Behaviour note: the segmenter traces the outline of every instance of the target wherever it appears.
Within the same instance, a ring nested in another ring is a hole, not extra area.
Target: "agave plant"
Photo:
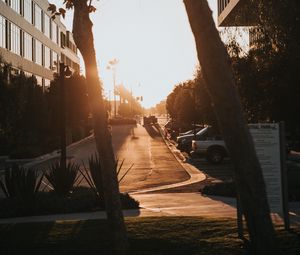
[[[70,193],[70,192],[73,188],[77,180],[78,173],[79,169],[79,165],[74,163],[68,162],[65,169],[61,167],[60,162],[55,162],[45,174],[45,176],[48,181],[53,188],[54,192],[55,192],[60,195],[64,196]]]
[[[79,169],[80,172],[83,177],[87,182],[90,187],[94,190],[97,196],[102,197],[103,197],[103,188],[101,171],[103,167],[98,155],[96,154],[90,157],[88,161],[89,165],[89,169],[86,168],[84,164],[82,165],[84,166],[83,171]],[[115,169],[117,173],[118,179],[119,184],[125,177],[133,167],[133,163],[120,177],[120,173],[121,171],[123,166],[124,160],[119,164],[119,160],[117,160],[115,165]]]
[[[44,174],[39,177],[38,171],[32,169],[28,169],[21,167],[17,165],[14,165],[5,169],[4,180],[0,178],[0,187],[7,198],[16,198],[21,200],[25,200],[34,199],[36,195],[39,190]]]

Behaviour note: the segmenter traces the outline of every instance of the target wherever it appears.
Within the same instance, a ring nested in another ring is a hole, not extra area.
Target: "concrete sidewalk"
[[[182,161],[170,146],[168,146],[170,150],[177,160],[190,176],[188,180],[166,185],[159,186],[151,188],[143,189],[129,193],[130,195],[140,202],[140,209],[134,210],[124,210],[123,212],[125,217],[155,217],[182,216],[205,217],[217,217],[236,218],[236,203],[235,199],[231,198],[211,196],[209,197],[203,196],[199,193],[157,193],[160,191],[182,186],[184,186],[205,180],[206,176],[196,168],[190,164]],[[107,214],[103,211],[96,212],[79,213],[67,214],[63,214],[36,216],[0,219],[0,224],[11,223],[39,222],[56,221],[100,219],[105,219]],[[290,219],[293,224],[300,226],[300,202],[295,203],[290,203]],[[272,217],[275,223],[282,224],[282,218],[278,215],[274,214]],[[168,145],[167,141],[164,142]],[[154,194],[150,192],[155,192]]]
[[[176,216],[189,217],[201,217],[224,218],[236,218],[237,213],[236,210],[236,203],[235,199],[231,198],[213,196],[209,197],[205,197],[198,193],[160,193],[156,194],[139,194],[133,195],[134,198],[140,201],[140,209],[132,210],[123,210],[124,217],[172,217]],[[61,214],[37,216],[10,218],[0,219],[0,224],[13,224],[18,223],[41,222],[66,221],[92,220],[97,219],[106,219],[106,213],[103,211],[98,211],[96,212],[66,214]],[[296,226],[300,226],[300,202],[295,203],[290,203],[290,220],[292,225]],[[273,223],[282,225],[283,221],[281,216],[277,214],[272,214]]]

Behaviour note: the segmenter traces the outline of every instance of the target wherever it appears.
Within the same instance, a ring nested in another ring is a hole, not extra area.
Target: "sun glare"
[[[198,63],[194,40],[188,21],[184,5],[182,0],[166,0],[162,1],[144,0],[106,0],[95,2],[97,12],[91,15],[94,25],[94,30],[95,44],[100,76],[104,86],[106,97],[113,93],[113,75],[110,69],[106,69],[110,60],[117,59],[118,63],[116,66],[116,84],[122,84],[128,89],[133,91],[134,96],[143,96],[144,100],[142,103],[144,107],[148,107],[152,106],[166,98],[176,84],[183,81],[193,78]],[[69,24],[72,19],[71,13],[66,17]],[[61,5],[61,1],[55,0],[57,4]]]

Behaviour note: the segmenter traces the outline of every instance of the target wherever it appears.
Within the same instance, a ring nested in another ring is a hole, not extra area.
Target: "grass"
[[[131,250],[129,255],[215,255],[232,255],[247,254],[242,241],[237,238],[236,224],[234,220],[228,219],[218,219],[187,217],[163,217],[159,218],[128,218],[126,222],[129,238]],[[52,254],[58,255],[63,254],[88,254],[112,254],[111,249],[112,246],[107,235],[108,227],[105,220],[90,220],[86,221],[71,221],[44,223],[36,223],[8,224],[0,225],[0,246],[1,254],[41,254],[45,255]],[[300,229],[294,230],[294,233],[288,233],[281,229],[278,229],[279,241],[279,245],[284,254],[289,255],[296,254],[300,254]]]

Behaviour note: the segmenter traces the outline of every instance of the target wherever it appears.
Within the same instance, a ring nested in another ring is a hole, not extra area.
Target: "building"
[[[245,26],[249,28],[249,47],[254,48],[259,47],[259,44],[262,37],[262,33],[261,29],[257,27],[257,22],[258,18],[255,14],[255,6],[251,6],[251,0],[218,0],[218,26],[223,27],[229,27],[233,26],[236,27],[241,26]],[[248,10],[252,10],[251,14]]]
[[[254,8],[250,7],[251,3],[250,0],[218,0],[218,26],[222,27],[239,26],[255,26],[257,19],[256,14],[255,16],[255,11],[249,13],[249,10],[255,10]]]
[[[79,72],[79,58],[77,55],[77,49],[71,34],[61,22],[59,17],[51,20],[51,13],[47,11],[49,4],[47,0],[0,0],[0,54],[4,60],[12,65],[12,73],[16,73],[23,70],[26,75],[34,75],[41,86],[46,89],[49,86],[55,72],[57,72],[59,62],[63,62],[74,70]]]

